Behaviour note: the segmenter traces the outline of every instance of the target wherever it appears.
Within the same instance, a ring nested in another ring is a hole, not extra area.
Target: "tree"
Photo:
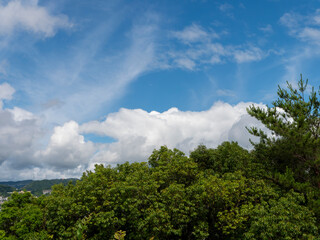
[[[224,142],[215,149],[209,148],[203,145],[199,145],[195,150],[190,153],[190,158],[194,160],[198,165],[201,170],[206,170],[210,169],[217,173],[222,174],[228,172],[233,172],[241,170],[241,171],[250,172],[252,167],[252,161],[250,153],[246,150],[241,147],[235,142]]]
[[[267,106],[265,109],[252,105],[247,110],[249,114],[262,122],[271,132],[272,136],[254,127],[247,130],[252,134],[261,138],[259,144],[254,144],[257,156],[265,165],[268,169],[277,172],[284,173],[289,169],[293,171],[295,179],[301,182],[309,182],[320,190],[320,102],[318,96],[320,89],[319,87],[318,95],[313,86],[308,92],[308,80],[304,81],[301,74],[297,89],[287,82],[288,89],[284,89],[278,86],[278,99],[272,103],[272,107]]]
[[[246,228],[243,239],[317,239],[318,231],[316,222],[314,217],[312,211],[303,205],[304,201],[304,197],[300,194],[291,191],[277,199],[269,199],[269,201],[263,201],[259,204],[256,204],[251,210],[251,224]]]
[[[43,228],[44,220],[43,215],[44,215],[40,205],[42,198],[36,198],[28,192],[20,193],[14,192],[10,197],[9,201],[5,202],[2,206],[0,217],[0,232],[0,238],[4,231],[5,237],[3,235],[1,239],[49,239],[50,236],[46,233]]]

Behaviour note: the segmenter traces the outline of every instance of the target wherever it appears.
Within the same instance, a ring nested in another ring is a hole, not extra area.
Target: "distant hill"
[[[63,183],[61,184],[66,185],[71,181],[74,185],[77,179],[53,179],[51,180],[45,180],[33,181],[23,187],[23,189],[28,190],[26,191],[31,191],[31,193],[37,196],[43,195],[42,194],[43,190],[46,190],[51,189],[52,186],[58,184]]]
[[[0,185],[0,196],[6,197],[10,195],[9,192],[12,192],[16,190],[16,188],[6,185]]]
[[[34,180],[24,180],[22,181],[14,181],[0,182],[0,185],[4,185],[12,187],[16,189],[20,189],[22,188],[33,181]]]
[[[24,190],[31,191],[32,194],[38,196],[42,195],[44,189],[45,190],[51,189],[52,186],[58,184],[62,183],[63,185],[67,185],[70,181],[74,184],[79,179],[71,178],[69,179],[62,179],[42,180],[38,180],[34,181],[34,180],[13,181],[4,182],[0,182],[0,195],[4,196],[8,195],[7,192],[11,192],[17,190]]]

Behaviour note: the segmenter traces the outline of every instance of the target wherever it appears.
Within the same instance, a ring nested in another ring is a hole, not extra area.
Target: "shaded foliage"
[[[10,186],[4,185],[0,185],[0,196],[6,197],[11,195],[10,194],[9,192],[12,192],[16,190],[15,188]]]
[[[260,137],[260,143],[255,144],[258,157],[265,162],[269,169],[284,173],[288,167],[293,171],[295,178],[299,181],[305,181],[309,182],[320,189],[320,103],[317,92],[313,87],[310,93],[306,92],[308,80],[304,81],[301,76],[297,90],[288,82],[288,90],[279,87],[278,92],[278,99],[273,102],[273,106],[265,109],[253,106],[248,109],[248,113],[262,122],[271,132],[272,137],[254,127],[249,130],[253,135]],[[318,92],[320,95],[320,87]]]
[[[169,149],[165,146],[153,151],[148,162],[119,164],[115,167],[96,165],[94,171],[86,171],[76,184],[54,185],[52,195],[36,198],[30,193],[12,194],[9,201],[4,204],[0,216],[0,239],[161,239],[297,239],[319,239],[320,207],[317,168],[319,154],[317,131],[318,115],[318,104],[317,95],[312,90],[308,102],[304,100],[305,83],[301,79],[299,92],[289,85],[289,92],[279,88],[279,100],[274,103],[274,108],[261,109],[253,106],[247,111],[262,122],[273,132],[274,138],[253,127],[249,132],[261,138],[250,153],[234,142],[226,142],[214,149],[200,145],[187,156],[177,149]]]
[[[285,191],[266,181],[247,174],[244,170],[246,164],[250,166],[252,158],[249,152],[241,148],[235,143],[224,143],[216,149],[208,149],[200,146],[192,152],[189,157],[177,149],[171,150],[164,146],[152,153],[148,163],[124,163],[114,168],[97,165],[94,172],[87,171],[76,184],[61,185],[54,185],[52,195],[35,198],[29,193],[20,194],[14,193],[9,201],[3,206],[3,210],[0,214],[0,228],[6,236],[2,239],[112,239],[120,236],[118,230],[125,231],[125,239],[284,239],[298,239],[318,236],[318,230],[313,212],[307,207],[304,195],[291,190]],[[213,154],[214,164],[209,168],[204,168],[198,160],[208,158],[208,153]],[[231,161],[238,161],[238,164],[227,165]]]
[[[63,185],[67,185],[70,181],[74,183],[75,183],[77,179],[71,178],[69,179],[60,179],[40,180],[31,180],[15,181],[1,182],[0,185],[0,195],[4,196],[11,195],[7,192],[12,192],[16,190],[25,190],[30,191],[34,195],[39,196],[43,194],[43,190],[50,190],[52,186],[58,184],[62,183]]]

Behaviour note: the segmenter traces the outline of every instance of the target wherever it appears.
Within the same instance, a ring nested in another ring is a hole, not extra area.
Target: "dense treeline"
[[[10,192],[12,192],[16,190],[15,188],[10,186],[4,185],[0,185],[0,196],[5,197],[10,196]]]
[[[54,185],[62,183],[63,185],[67,185],[70,181],[74,183],[75,183],[77,179],[71,178],[67,179],[64,179],[36,180],[11,181],[7,182],[0,182],[0,195],[3,196],[7,196],[11,194],[8,192],[19,191],[23,190],[30,191],[34,196],[39,196],[43,194],[43,190],[49,190]]]
[[[34,195],[39,196],[43,194],[43,190],[46,190],[51,189],[52,186],[58,184],[63,184],[64,186],[71,182],[75,185],[76,179],[49,179],[51,180],[45,179],[45,180],[41,180],[33,181],[26,185],[22,188],[20,189],[22,190],[24,189],[31,192]]]
[[[32,180],[22,180],[20,181],[14,181],[0,182],[0,185],[4,185],[12,187],[17,190],[18,188],[18,190],[23,189],[23,187],[32,182]]]
[[[94,171],[87,171],[75,185],[55,185],[50,196],[33,197],[30,193],[12,194],[11,200],[4,204],[0,213],[0,236],[4,239],[120,239],[125,235],[126,239],[319,239],[320,203],[319,166],[320,162],[319,147],[320,124],[319,111],[320,104],[315,91],[307,94],[305,81],[300,80],[298,91],[289,85],[288,91],[280,88],[278,92],[279,97],[272,108],[261,109],[253,106],[247,112],[263,122],[272,132],[268,134],[254,128],[248,130],[253,134],[260,137],[260,143],[254,143],[254,150],[247,151],[234,142],[226,142],[214,149],[201,145],[187,156],[177,149],[169,149],[164,146],[154,151],[147,162],[121,164],[116,167],[97,165]]]

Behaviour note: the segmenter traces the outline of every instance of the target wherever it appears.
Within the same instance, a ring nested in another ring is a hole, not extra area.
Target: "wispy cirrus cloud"
[[[314,44],[319,45],[320,43],[320,9],[317,9],[314,13],[307,15],[302,15],[298,13],[292,12],[286,13],[280,18],[280,22],[283,26],[287,27],[290,35],[298,39]]]
[[[264,58],[266,55],[260,48],[254,46],[250,46],[247,48],[239,49],[235,49],[232,54],[234,58],[237,63],[241,63],[254,61],[258,61]]]
[[[72,25],[68,19],[66,15],[60,15],[56,16],[49,13],[48,9],[38,5],[38,0],[25,1],[27,0],[14,0],[7,2],[6,6],[0,3],[0,35],[6,35],[11,34],[18,29],[31,32],[42,35],[45,37],[50,37],[54,35],[59,28],[70,28]]]
[[[84,121],[100,114],[101,110],[105,111],[116,100],[121,98],[130,84],[142,74],[152,69],[155,58],[158,19],[156,14],[146,11],[129,24],[126,22],[130,9],[116,3],[107,2],[102,5],[109,9],[107,14],[102,9],[99,17],[95,18],[89,15],[85,15],[88,19],[82,22],[77,22],[72,18],[77,27],[72,34],[59,34],[43,40],[39,44],[37,36],[30,35],[30,43],[24,44],[25,39],[15,35],[8,42],[9,47],[0,49],[0,71],[2,66],[1,58],[9,60],[3,60],[3,68],[19,94],[24,94],[28,97],[25,103],[32,107],[28,110],[37,112],[43,116],[52,127],[56,124],[61,124],[71,120]],[[50,15],[46,8],[38,6],[36,1],[29,3],[14,1],[19,7],[27,5],[31,8],[39,8]],[[20,51],[13,47],[17,44],[26,48]],[[52,33],[59,30],[58,26],[54,26]],[[15,60],[24,58],[24,63]],[[117,41],[113,41],[115,36],[119,37]],[[41,32],[43,37],[47,32]],[[60,44],[55,44],[56,40]]]
[[[314,71],[309,68],[312,68],[311,61],[318,61],[320,54],[320,8],[310,13],[305,15],[297,12],[288,12],[284,14],[279,20],[279,22],[282,26],[286,27],[288,31],[288,35],[298,40],[296,44],[290,47],[286,52],[282,61],[285,69],[285,73],[282,79],[281,86],[286,86],[286,80],[293,84],[296,84],[300,74],[309,74]]]
[[[313,28],[309,27],[306,27],[300,32],[299,37],[302,39],[306,41],[312,41],[314,43],[319,44],[320,36],[320,29]]]
[[[216,92],[218,96],[224,96],[231,97],[235,97],[236,95],[234,91],[227,89],[218,89]]]
[[[6,68],[8,64],[6,60],[2,60],[0,63],[0,74],[5,75],[7,74],[7,72]]]
[[[225,3],[223,5],[222,3],[219,7],[219,10],[223,12],[229,11],[234,8],[233,7],[231,4]]]
[[[220,39],[224,35],[216,32],[211,29],[208,30],[197,24],[193,23],[192,25],[186,27],[180,31],[175,31],[171,35],[176,42],[173,49],[168,52],[165,60],[168,62],[166,66],[182,68],[189,70],[195,70],[201,66],[219,64],[227,62],[235,62],[241,64],[241,63],[259,61],[266,57],[271,51],[264,51],[257,46],[248,43],[237,45],[224,45]]]
[[[267,34],[272,34],[273,32],[273,28],[271,24],[267,24],[266,26],[262,27],[261,27],[258,29]]]
[[[197,24],[193,23],[192,25],[186,27],[181,31],[177,31],[172,33],[173,36],[183,42],[188,44],[196,42],[205,42],[215,38],[219,38],[219,35],[211,30],[210,32],[207,31],[202,27]]]
[[[228,3],[223,3],[225,4],[220,4],[219,6],[219,10],[228,16],[228,17],[233,18],[234,18],[234,16],[232,12],[233,8],[234,8],[233,5],[232,5]]]
[[[76,49],[81,49],[81,54],[76,52],[72,53],[70,58],[66,60],[66,65],[70,67],[73,71],[69,73],[67,68],[62,65],[50,72],[49,79],[54,83],[57,76],[56,71],[61,77],[61,84],[55,84],[54,87],[58,89],[63,85],[66,89],[77,88],[76,91],[56,92],[54,99],[47,99],[45,103],[54,101],[59,103],[58,108],[47,108],[44,112],[47,119],[54,120],[59,123],[71,120],[83,121],[83,119],[87,119],[98,112],[102,109],[108,107],[113,101],[121,96],[129,85],[138,77],[151,69],[155,58],[155,33],[157,29],[155,24],[139,24],[134,25],[128,32],[127,39],[127,43],[122,50],[121,55],[117,56],[107,56],[103,59],[97,58],[100,53],[99,50],[104,47],[108,39],[108,33],[102,43],[100,37],[104,36],[105,30],[101,28],[95,36],[101,36],[96,39],[90,38],[81,43]],[[94,49],[86,49],[86,44],[94,45]],[[90,76],[91,81],[87,81],[86,76]],[[109,61],[107,57],[112,58],[112,62]],[[48,89],[43,90],[48,92]]]

